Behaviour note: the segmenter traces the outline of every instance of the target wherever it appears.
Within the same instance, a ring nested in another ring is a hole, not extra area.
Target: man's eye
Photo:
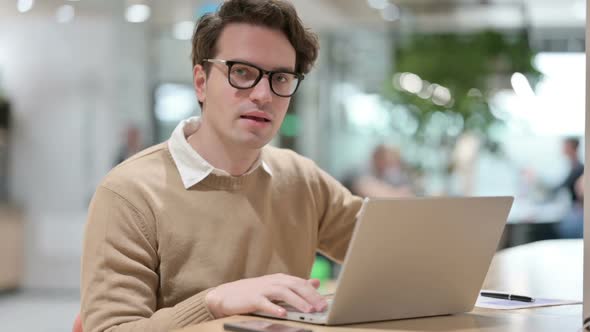
[[[275,81],[277,81],[279,83],[285,83],[289,82],[289,79],[287,75],[283,74],[276,74],[275,77]]]
[[[241,68],[237,68],[233,70],[233,73],[238,75],[241,76],[246,76],[248,73],[249,72],[245,69]]]

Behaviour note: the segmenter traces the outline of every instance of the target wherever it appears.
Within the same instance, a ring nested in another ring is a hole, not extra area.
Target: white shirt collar
[[[225,175],[229,176],[230,174],[223,170],[215,168],[210,164],[191,147],[187,141],[187,137],[193,134],[200,128],[201,122],[201,118],[196,116],[184,120],[179,123],[173,132],[168,142],[169,150],[178,170],[185,188],[188,189],[201,181],[212,173]],[[263,169],[272,176],[271,168],[259,157],[247,173],[248,174],[252,172],[262,165]]]

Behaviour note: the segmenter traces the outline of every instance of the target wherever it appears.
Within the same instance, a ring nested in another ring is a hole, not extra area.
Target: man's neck
[[[225,143],[212,131],[206,125],[202,124],[198,130],[187,138],[187,141],[192,148],[211,165],[217,169],[223,170],[234,176],[239,176],[245,174],[252,166],[258,158],[260,153],[260,149],[248,149],[232,147]]]

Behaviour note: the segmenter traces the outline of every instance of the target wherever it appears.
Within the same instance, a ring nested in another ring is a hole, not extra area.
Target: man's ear
[[[206,100],[206,82],[207,81],[205,69],[202,65],[198,64],[193,67],[193,84],[199,101],[202,103]]]

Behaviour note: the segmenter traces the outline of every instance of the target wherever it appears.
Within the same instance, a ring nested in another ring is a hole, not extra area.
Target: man
[[[579,139],[575,137],[569,137],[564,140],[563,145],[563,153],[566,157],[570,165],[570,169],[567,176],[559,186],[554,189],[554,193],[562,189],[567,189],[573,205],[556,227],[557,234],[559,238],[583,238],[583,195],[580,195],[580,190],[575,187],[581,185],[581,179],[584,172],[584,166],[581,162],[578,155]]]
[[[410,178],[405,171],[399,150],[391,146],[384,144],[380,144],[375,147],[372,154],[370,166],[366,173],[352,179],[351,188],[353,193],[365,197],[405,197],[413,195],[413,191]]]
[[[176,128],[169,141],[149,148],[124,162],[109,173],[97,189],[89,210],[82,262],[82,318],[84,331],[165,331],[225,316],[261,311],[284,316],[286,312],[273,301],[284,301],[305,312],[323,311],[328,303],[317,293],[318,281],[308,279],[317,249],[338,262],[344,258],[361,201],[309,160],[290,151],[266,146],[279,129],[293,94],[317,57],[317,38],[303,27],[292,5],[282,0],[232,0],[224,3],[217,13],[199,19],[193,39],[194,86],[202,109],[202,117],[185,120]]]
[[[556,189],[557,190],[565,188],[568,192],[573,203],[580,203],[580,198],[577,194],[575,188],[575,184],[579,177],[583,174],[584,170],[584,166],[581,162],[578,155],[579,139],[575,137],[569,137],[564,140],[563,145],[563,153],[567,159],[570,167],[567,177],[563,181]]]

